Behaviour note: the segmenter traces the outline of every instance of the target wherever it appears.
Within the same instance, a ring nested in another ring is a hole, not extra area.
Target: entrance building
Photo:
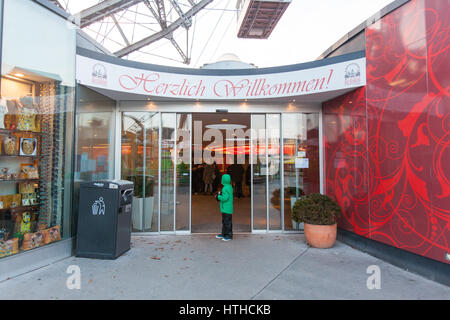
[[[398,265],[448,284],[449,246],[449,222],[448,45],[448,2],[432,0],[396,0],[344,36],[313,62],[267,68],[231,68],[228,60],[219,68],[187,69],[140,63],[112,56],[97,43],[80,32],[69,15],[45,0],[0,0],[1,34],[1,122],[0,255],[0,280],[29,271],[71,255],[73,241],[77,234],[78,191],[80,182],[104,179],[126,179],[135,182],[133,233],[142,234],[217,232],[221,229],[218,205],[210,193],[220,187],[216,178],[227,172],[234,174],[235,205],[234,226],[236,232],[296,232],[303,228],[292,221],[292,205],[301,195],[319,192],[335,199],[344,211],[338,222],[340,238]]]
[[[221,174],[230,173],[234,189],[234,230],[238,232],[259,232],[299,230],[300,226],[292,221],[291,210],[294,203],[303,193],[320,192],[319,161],[319,110],[286,114],[280,113],[217,112],[211,113],[188,113],[144,111],[124,105],[126,111],[121,110],[118,114],[121,125],[120,156],[121,160],[120,178],[135,181],[135,201],[133,205],[133,228],[135,232],[219,232],[221,218],[217,203],[212,195],[219,190]],[[308,163],[301,168],[298,158]]]

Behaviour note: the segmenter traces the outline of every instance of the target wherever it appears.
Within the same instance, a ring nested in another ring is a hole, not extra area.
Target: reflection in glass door
[[[292,220],[292,209],[296,200],[305,194],[317,193],[320,191],[319,168],[319,113],[299,113],[297,114],[284,114],[282,122],[283,131],[284,177],[284,230],[300,230],[304,227]]]
[[[191,188],[191,160],[192,156],[191,149],[191,127],[192,119],[191,114],[177,114],[177,125],[176,134],[177,140],[175,155],[176,153],[176,186],[175,184],[176,192],[176,231],[189,231],[190,229]]]
[[[153,112],[122,112],[122,135],[121,142],[122,148],[121,179],[133,181],[135,186],[134,193],[132,215],[132,222],[133,232],[161,232],[190,231],[190,211],[191,205],[190,201],[191,141],[191,124],[192,118],[190,114],[163,113]]]
[[[266,114],[267,148],[267,158],[268,168],[267,172],[268,198],[268,213],[269,221],[268,230],[282,230],[281,218],[282,208],[280,204],[279,198],[282,194],[281,189],[281,176],[280,147],[280,114]]]
[[[266,116],[263,114],[255,114],[251,116],[251,127],[252,131],[251,144],[251,164],[252,168],[251,181],[252,215],[252,231],[263,230],[267,230],[267,184],[266,175],[267,159],[265,149],[266,149],[265,126]]]
[[[191,181],[190,177],[191,167],[191,124],[192,118],[190,114],[162,113],[161,134],[161,193],[160,199],[161,217],[160,231],[190,231],[190,216],[191,198],[190,189]]]
[[[135,182],[135,193],[133,201],[133,232],[190,232],[191,226],[192,115],[186,113],[134,112],[122,112],[122,144],[121,178]],[[262,232],[286,230],[297,230],[301,227],[291,220],[292,206],[303,193],[319,192],[320,187],[319,172],[319,117],[318,113],[300,114],[251,114],[250,160],[251,164],[250,184],[252,213],[251,228],[252,232]]]
[[[158,231],[158,179],[159,129],[159,113],[139,112],[122,112],[121,165],[121,179],[128,180],[134,182],[134,193],[132,211],[132,228],[133,232],[143,231],[150,232]]]
[[[280,114],[252,114],[252,121],[251,157],[252,173],[252,231],[282,230],[281,219],[282,206],[280,206],[281,188],[280,136]]]
[[[175,113],[161,113],[161,151],[160,155],[161,173],[160,212],[160,231],[173,231],[174,227],[175,193],[175,187],[174,183],[175,179],[175,167],[174,163],[175,141],[176,115]]]

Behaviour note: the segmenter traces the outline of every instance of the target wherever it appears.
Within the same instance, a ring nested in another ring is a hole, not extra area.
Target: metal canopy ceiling
[[[71,0],[49,0],[70,13],[82,29],[96,35],[96,40],[102,44],[107,40],[116,48],[112,50],[117,57],[122,57],[139,50],[163,38],[168,39],[186,65],[190,63],[188,31],[192,24],[191,18],[214,0],[103,0],[77,13],[69,12],[69,6]],[[186,50],[182,49],[175,39],[173,34],[180,26],[186,30]]]
[[[275,0],[271,1],[263,0],[247,0],[238,2],[238,7],[241,7],[238,37],[241,38],[267,39],[270,35],[281,18],[291,1],[292,0]]]

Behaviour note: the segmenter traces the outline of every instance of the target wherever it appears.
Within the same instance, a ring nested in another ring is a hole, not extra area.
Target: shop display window
[[[17,72],[12,75],[3,75],[2,82],[0,106],[0,258],[57,241],[61,239],[61,233],[57,209],[61,204],[63,188],[57,188],[61,185],[64,169],[61,161],[65,156],[62,136],[65,134],[66,112],[57,112],[57,108],[61,105],[60,97],[55,91],[68,90],[55,81]],[[63,97],[69,99],[72,93],[68,92]]]
[[[71,166],[72,158],[74,89],[75,31],[67,27],[67,22],[32,1],[16,0],[5,0],[4,4],[0,102],[0,259],[5,257],[53,243],[71,236],[70,221],[72,170]],[[28,15],[18,22],[18,14]],[[74,42],[68,47],[65,40]],[[60,42],[59,37],[68,38]]]

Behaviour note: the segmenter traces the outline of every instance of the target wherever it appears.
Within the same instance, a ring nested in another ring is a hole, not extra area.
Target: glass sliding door
[[[175,206],[175,163],[176,159],[175,154],[176,113],[161,113],[161,157],[160,161],[161,179],[160,206],[160,231],[174,231],[174,226],[175,222],[174,218]]]
[[[191,181],[190,177],[191,167],[191,123],[192,119],[191,114],[161,113],[161,158],[160,162],[161,178],[160,209],[160,231],[190,231],[190,185]]]
[[[258,231],[281,230],[282,226],[280,199],[281,195],[280,191],[281,187],[281,174],[280,141],[281,119],[280,114],[252,114],[252,142],[251,146],[252,164],[252,231]]]
[[[133,181],[135,186],[134,193],[132,218],[133,232],[159,232],[190,231],[190,198],[191,146],[191,114],[185,114],[150,112],[122,112],[121,163],[121,179]]]
[[[295,223],[292,219],[292,209],[296,200],[305,194],[316,193],[320,192],[319,167],[319,113],[300,113],[296,114],[284,114],[282,120],[283,133],[284,175],[284,230],[296,230],[303,229],[303,225]]]
[[[191,190],[191,155],[192,157],[191,148],[191,125],[192,119],[191,114],[186,114],[177,114],[177,121],[176,134],[177,138],[176,151],[176,186],[175,184],[176,192],[176,231],[190,231],[190,212]]]
[[[144,211],[143,216],[143,221],[144,231],[149,232],[158,232],[159,212],[158,202],[159,192],[159,137],[160,117],[160,113],[148,113],[148,117],[144,123],[145,131],[144,149],[145,159],[144,163],[145,173],[145,183],[141,184],[143,189],[141,193],[145,195],[143,206]]]
[[[122,112],[121,171],[121,179],[128,180],[134,182],[134,193],[132,211],[132,226],[134,232],[142,231],[149,232],[158,231],[158,179],[159,149],[159,113],[139,112]]]
[[[266,133],[265,129],[266,125],[266,115],[262,114],[252,114],[251,119],[252,136],[251,139],[251,158],[252,174],[251,179],[252,188],[251,186],[252,206],[252,231],[267,230],[267,181],[266,176],[267,168],[266,145]]]
[[[281,184],[281,170],[280,151],[281,147],[280,134],[280,125],[281,119],[280,114],[267,114],[266,118],[267,154],[267,169],[266,176],[267,174],[268,195],[269,199],[268,204],[269,230],[282,230],[282,218],[282,208],[280,199],[282,195]]]

